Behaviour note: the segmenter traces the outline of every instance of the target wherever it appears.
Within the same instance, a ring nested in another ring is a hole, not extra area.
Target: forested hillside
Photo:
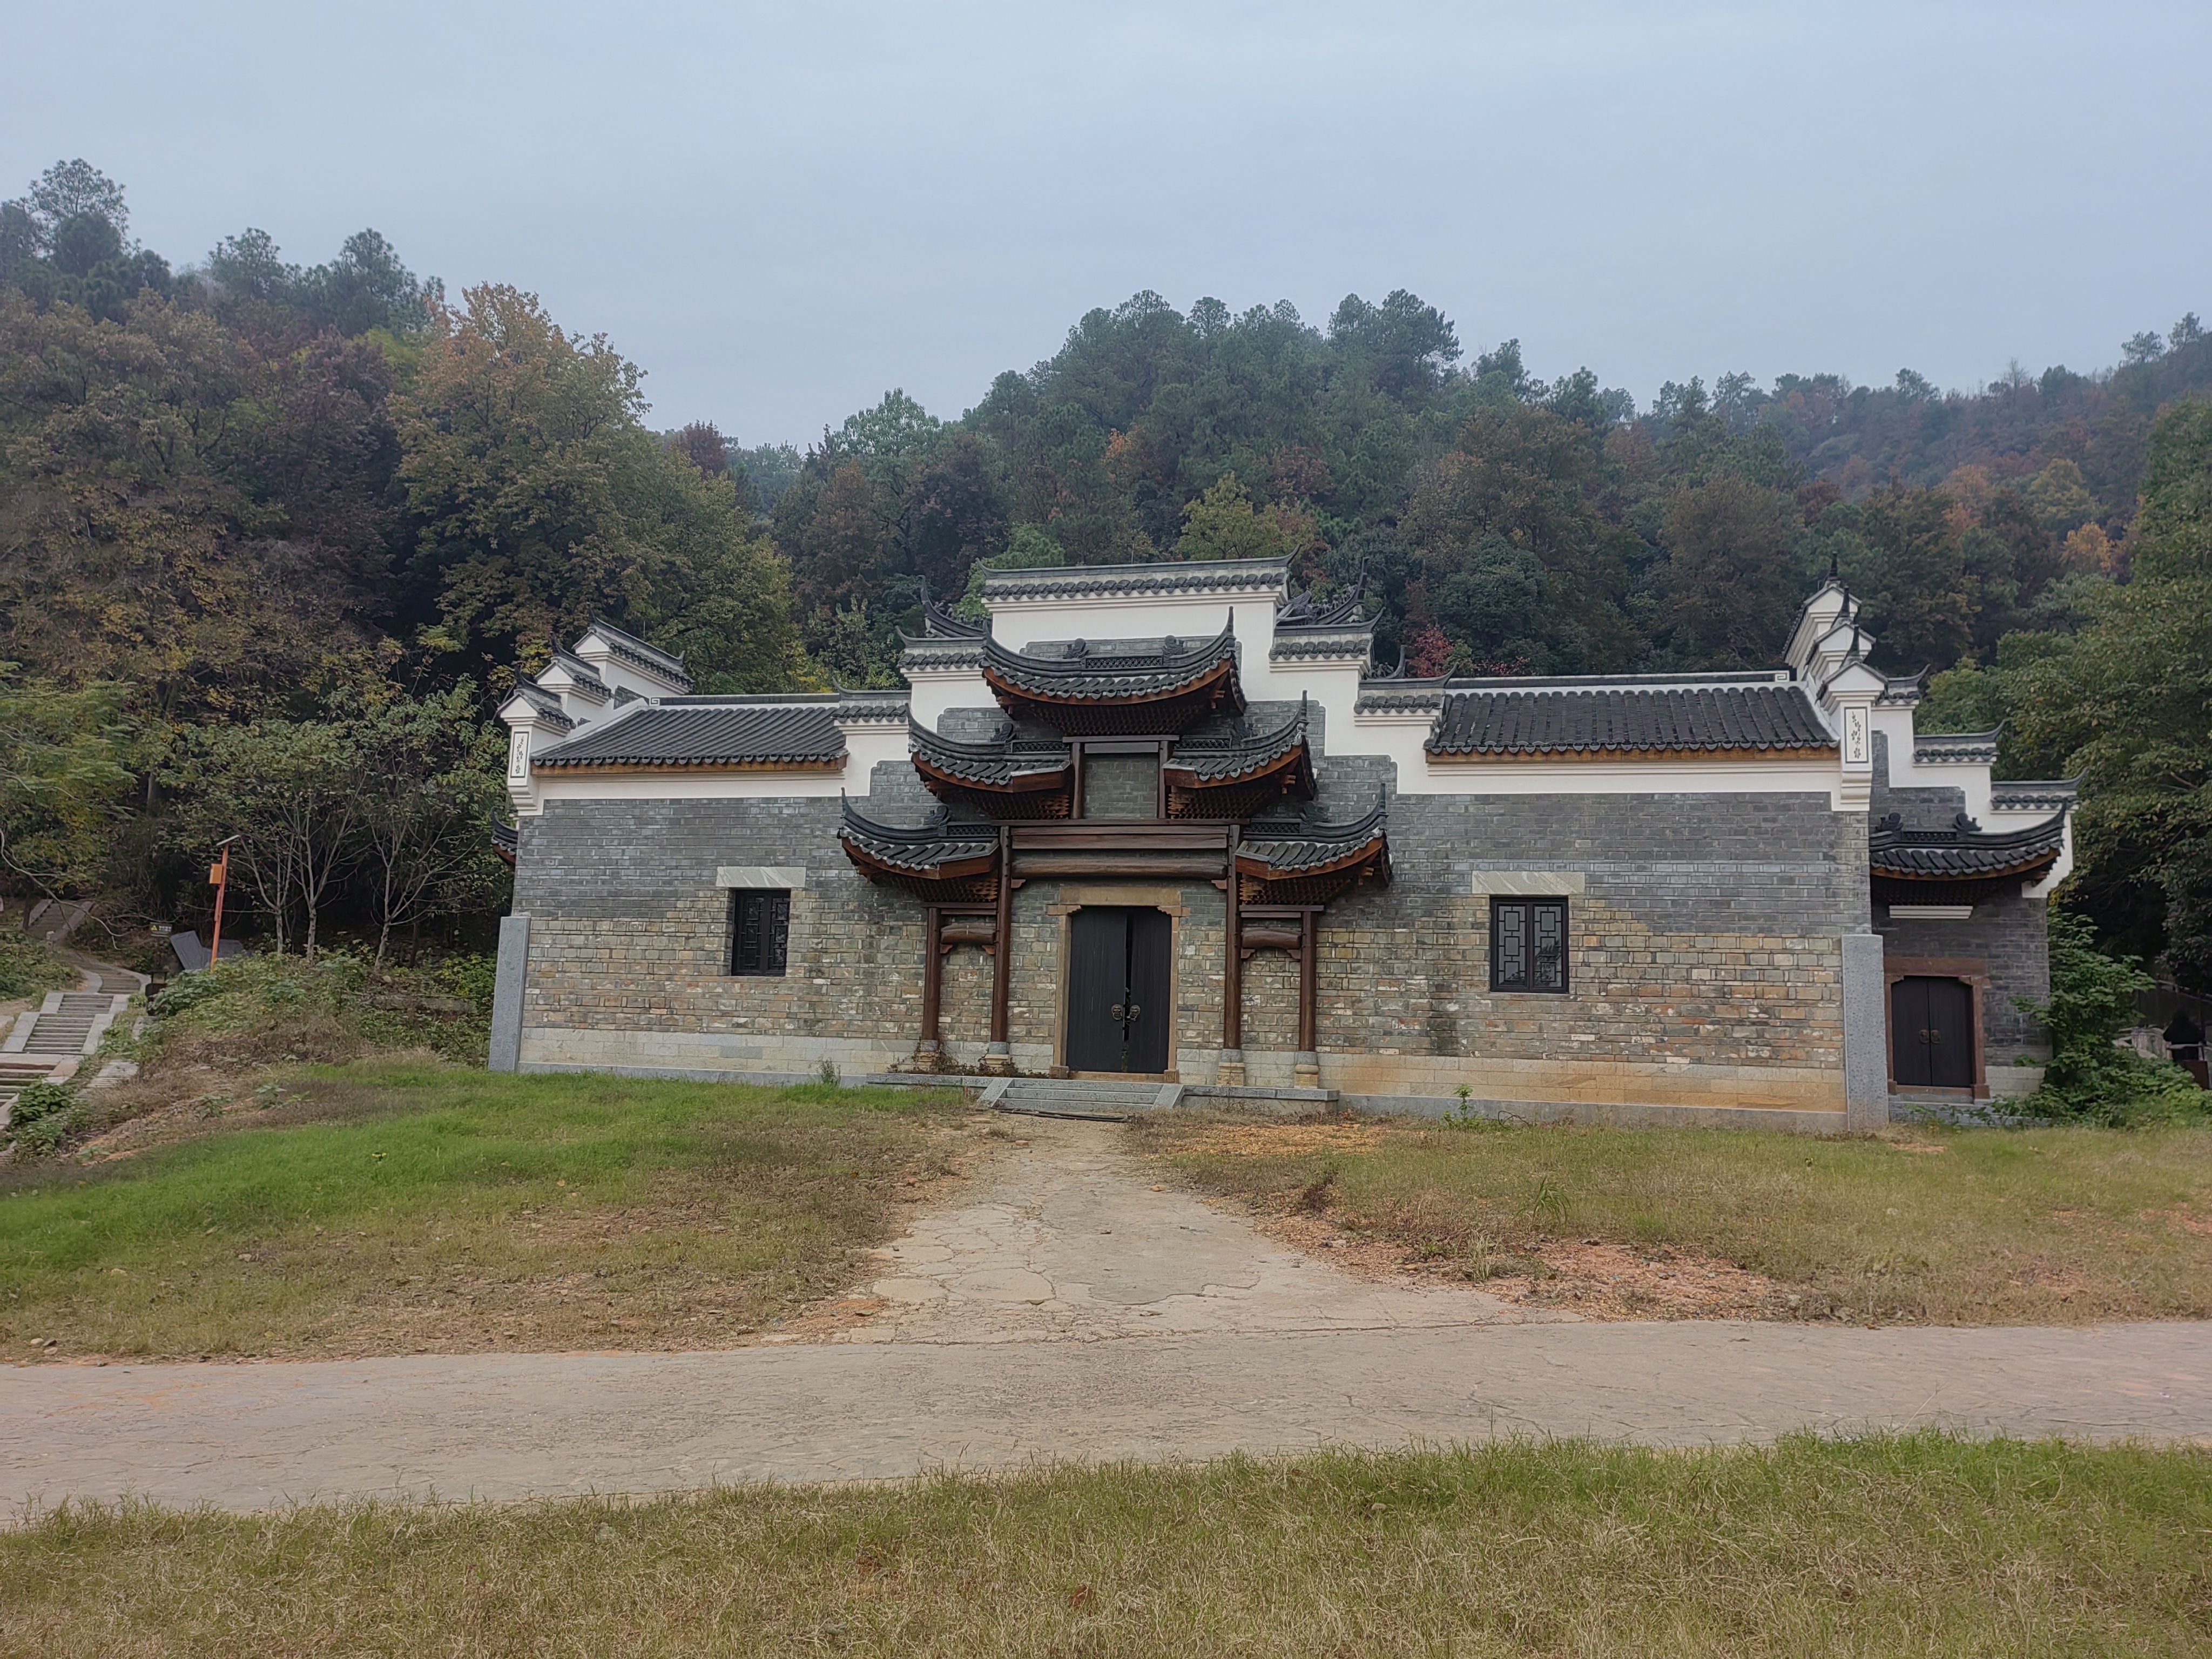
[[[1863,596],[1888,668],[1938,670],[1933,719],[2012,721],[2008,767],[2094,773],[2076,901],[2133,949],[2166,950],[2168,917],[2212,916],[2212,815],[2205,797],[2212,652],[2201,652],[2206,498],[2212,343],[2195,316],[2125,343],[2115,369],[2011,371],[1993,386],[1943,393],[1908,369],[1878,388],[1820,374],[1669,383],[1648,409],[1586,369],[1550,383],[1531,377],[1513,340],[1468,359],[1450,320],[1409,293],[1346,300],[1318,326],[1285,304],[1238,312],[1209,298],[1181,313],[1150,293],[1083,317],[1050,360],[1000,375],[957,420],[936,417],[896,391],[807,446],[737,447],[712,424],[653,433],[637,373],[603,337],[568,332],[521,289],[486,284],[452,299],[365,229],[320,265],[290,264],[266,234],[246,229],[181,266],[131,241],[123,191],[82,161],[56,167],[0,211],[0,680],[7,890],[98,892],[114,926],[195,915],[205,850],[240,821],[291,823],[253,924],[275,939],[465,925],[501,902],[479,830],[501,798],[485,717],[507,678],[595,613],[683,653],[708,691],[895,682],[897,629],[917,627],[921,586],[959,596],[979,565],[1286,555],[1325,596],[1364,574],[1384,660],[1419,675],[1689,669],[1773,662],[1800,599],[1832,566]],[[2096,676],[2152,648],[2128,629],[2156,631],[2183,690],[2152,704],[2106,696]],[[401,824],[355,805],[363,775],[411,779]],[[2131,750],[2115,732],[2148,718],[2159,726]]]

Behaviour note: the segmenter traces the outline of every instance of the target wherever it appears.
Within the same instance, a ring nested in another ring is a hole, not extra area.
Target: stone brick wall
[[[1463,1083],[1485,1099],[1836,1109],[1841,1099],[1839,935],[1868,927],[1863,821],[1831,811],[1825,795],[1403,796],[1390,807],[1395,884],[1347,896],[1322,918],[1318,1015],[1324,1085],[1372,1099],[1449,1097]],[[908,1066],[920,1030],[923,922],[917,901],[861,881],[836,843],[835,800],[558,802],[522,824],[515,906],[532,917],[522,1063],[802,1075],[828,1059],[848,1073]],[[1492,994],[1487,976],[1489,902],[1471,891],[1478,871],[1574,874],[1583,890],[1570,897],[1570,994]],[[1225,902],[1204,883],[1176,884],[1174,1066],[1187,1082],[1211,1082],[1219,1055]],[[1010,1035],[1018,1067],[1041,1073],[1054,1063],[1061,987],[1064,884],[1033,880],[1015,894]],[[776,980],[726,975],[728,905],[714,874],[723,864],[804,866],[807,887],[793,896],[788,975]],[[1297,1042],[1297,971],[1290,957],[1269,950],[1245,963],[1244,1046],[1250,1083],[1289,1085]],[[972,1066],[988,1037],[991,957],[979,947],[959,946],[945,960],[941,1027],[953,1062]],[[1324,760],[1324,817],[1363,811],[1389,774],[1386,762]],[[909,821],[932,805],[908,767],[884,765],[873,781],[869,811]]]

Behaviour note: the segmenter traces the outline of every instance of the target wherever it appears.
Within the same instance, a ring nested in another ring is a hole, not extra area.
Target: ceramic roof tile
[[[1739,680],[1555,686],[1532,681],[1526,688],[1492,683],[1478,687],[1445,686],[1443,708],[1425,747],[1437,755],[1532,755],[1833,749],[1835,743],[1800,685],[1768,678]]]
[[[637,706],[621,717],[595,721],[563,743],[535,757],[538,765],[555,767],[790,765],[827,765],[846,755],[845,737],[836,726],[837,700],[834,696],[803,702],[698,698],[666,700]]]

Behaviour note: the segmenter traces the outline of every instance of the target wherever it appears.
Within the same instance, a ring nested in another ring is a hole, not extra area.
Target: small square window
[[[1564,899],[1492,899],[1491,922],[1491,990],[1564,994],[1567,989],[1567,904]]]
[[[736,975],[784,976],[786,970],[790,900],[789,892],[781,890],[733,890],[732,896],[730,973]]]

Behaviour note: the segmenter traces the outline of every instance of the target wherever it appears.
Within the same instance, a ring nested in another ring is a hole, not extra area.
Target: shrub
[[[47,1081],[27,1085],[9,1110],[8,1137],[12,1142],[33,1154],[51,1152],[66,1131],[76,1099],[68,1088]]]
[[[52,989],[67,988],[76,983],[79,976],[37,941],[11,927],[0,928],[0,999],[15,999],[38,995]]]
[[[2050,921],[2051,997],[2048,1004],[2020,1003],[2046,1026],[2053,1050],[2042,1087],[2028,1103],[2030,1111],[2057,1119],[2124,1127],[2208,1115],[2207,1097],[2188,1075],[2169,1062],[2149,1060],[2118,1041],[2137,1023],[2136,996],[2154,983],[2134,957],[2111,957],[2094,949],[2087,921],[2055,911]]]

